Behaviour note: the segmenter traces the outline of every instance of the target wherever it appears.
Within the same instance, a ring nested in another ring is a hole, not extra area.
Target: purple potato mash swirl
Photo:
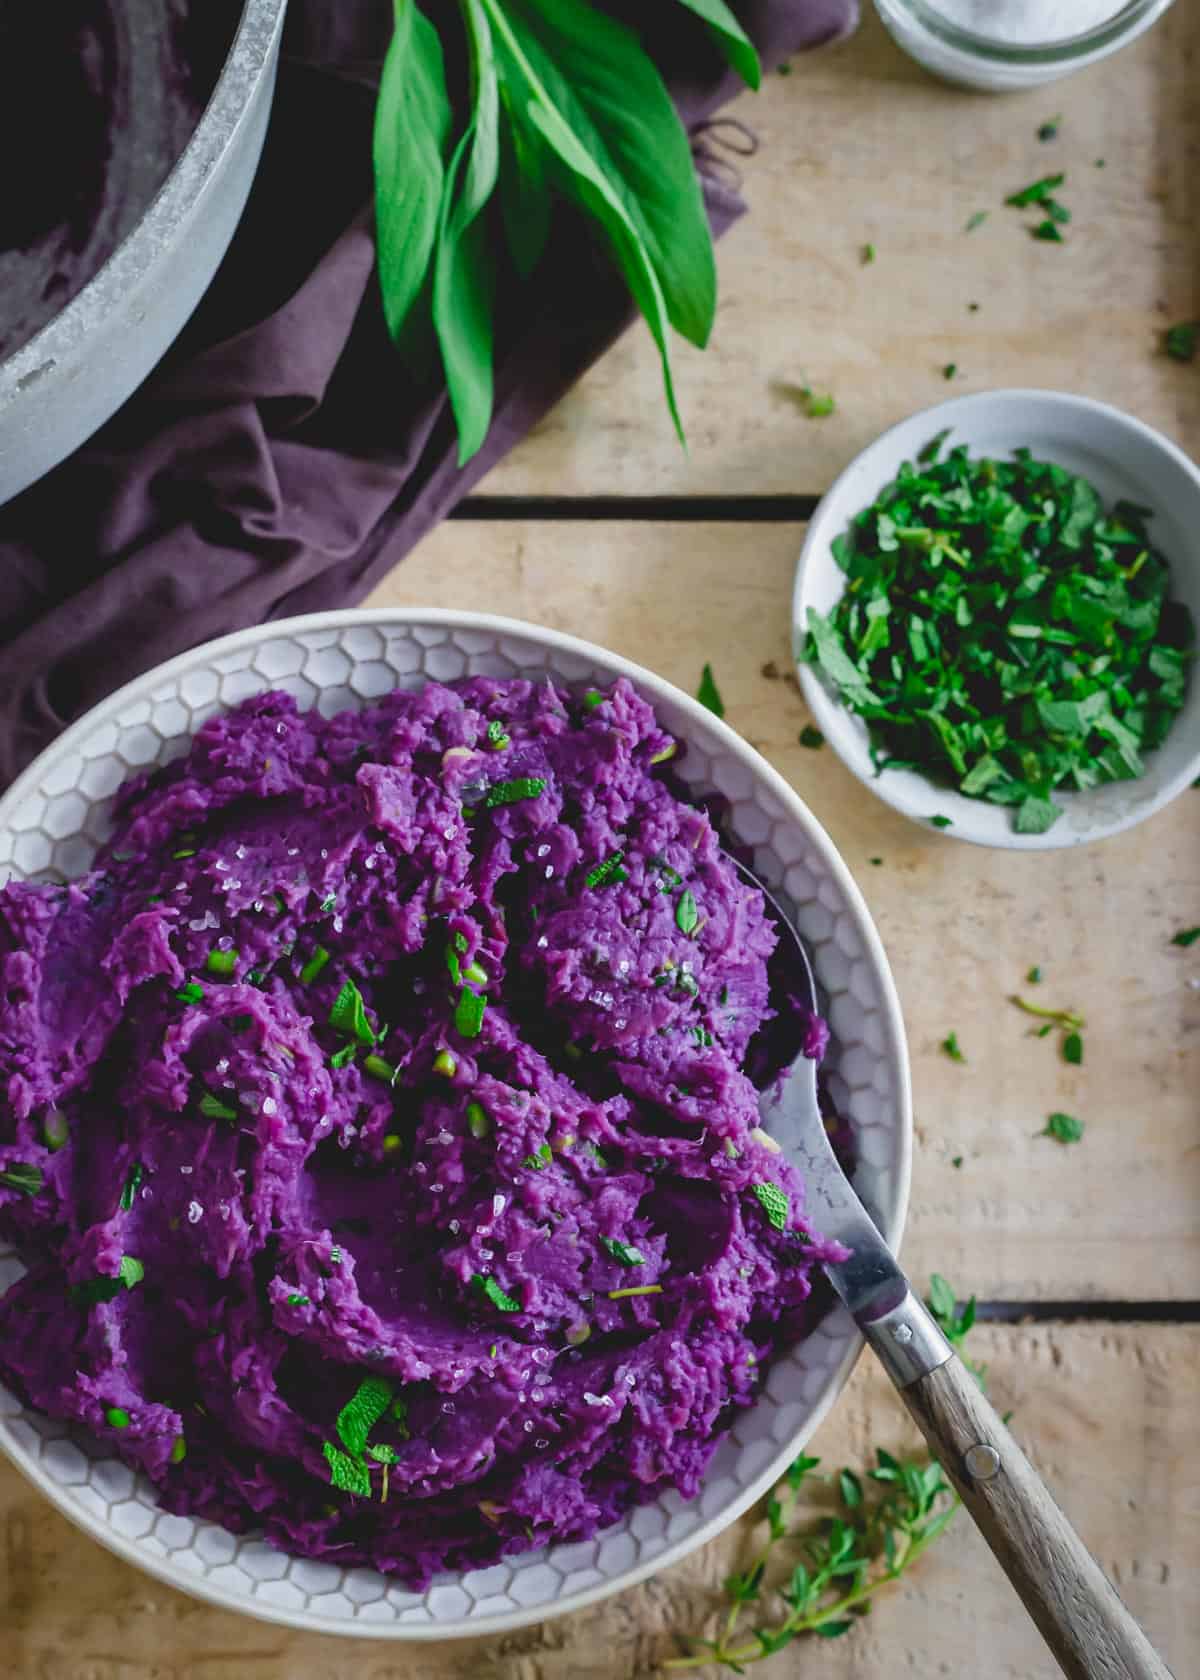
[[[424,687],[327,720],[272,692],[207,722],[185,757],[121,789],[114,835],[91,874],[68,887],[15,883],[0,891],[0,1224],[30,1268],[0,1299],[0,1374],[34,1407],[84,1426],[156,1483],[165,1507],[255,1529],[291,1553],[380,1568],[414,1584],[548,1542],[583,1537],[668,1487],[694,1494],[719,1436],[757,1395],[770,1360],[810,1324],[813,1274],[829,1246],[805,1223],[800,1176],[758,1126],[758,1092],[745,1070],[750,1042],[769,1015],[768,961],[776,940],[761,899],[733,870],[709,818],[666,781],[674,743],[628,683],[577,697],[549,683],[479,679]]]

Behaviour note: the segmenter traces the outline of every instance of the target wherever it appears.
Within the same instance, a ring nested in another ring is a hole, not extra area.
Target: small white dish
[[[1152,507],[1149,534],[1170,565],[1172,595],[1184,603],[1200,627],[1200,470],[1174,443],[1137,419],[1101,402],[1050,390],[1008,389],[962,396],[924,410],[892,427],[852,461],[821,501],[809,525],[797,567],[793,599],[793,652],[801,652],[809,607],[827,615],[844,590],[845,578],[833,555],[831,542],[938,433],[948,429],[944,451],[964,443],[973,454],[1007,459],[1018,446],[1090,479],[1108,505],[1121,498]],[[1054,793],[1065,814],[1044,834],[1015,833],[1010,810],[936,785],[913,771],[888,770],[878,775],[871,761],[866,724],[837,700],[812,666],[797,662],[802,690],[816,725],[848,768],[885,803],[925,826],[937,815],[951,819],[943,833],[953,838],[1007,849],[1038,850],[1075,846],[1114,835],[1153,815],[1200,776],[1200,680],[1193,671],[1184,705],[1161,748],[1147,755],[1145,772],[1138,780],[1115,782],[1086,792]]]
[[[647,670],[572,636],[484,613],[414,609],[335,611],[251,628],[190,651],[140,677],[86,714],[36,760],[0,800],[0,875],[68,880],[84,873],[110,828],[111,797],[126,776],[179,757],[205,718],[266,689],[281,689],[325,715],[366,704],[392,689],[477,674],[553,680],[582,688],[628,677],[687,748],[677,771],[695,792],[723,796],[729,833],[749,849],[757,872],[790,912],[809,949],[832,1033],[826,1064],[833,1098],[853,1127],[858,1157],[854,1181],[894,1251],[902,1235],[911,1171],[911,1103],[904,1026],[887,960],[864,900],[832,842],[788,783],[738,735],[695,700]],[[586,1540],[512,1555],[488,1567],[438,1577],[421,1593],[372,1570],[287,1556],[252,1533],[236,1535],[213,1522],[163,1511],[151,1484],[86,1437],[32,1410],[0,1385],[0,1450],[62,1513],[111,1551],[182,1591],[235,1611],[306,1631],[385,1640],[432,1640],[505,1632],[594,1603],[678,1561],[722,1530],[776,1482],[845,1387],[863,1340],[840,1305],[812,1333],[775,1361],[753,1406],[741,1413],[713,1456],[695,1500],[668,1491]],[[23,1271],[15,1251],[0,1241],[0,1291]]]

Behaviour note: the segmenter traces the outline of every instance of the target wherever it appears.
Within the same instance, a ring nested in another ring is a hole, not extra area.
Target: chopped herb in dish
[[[489,789],[482,802],[484,809],[492,809],[536,798],[545,791],[547,784],[543,778],[523,777],[497,783]]]
[[[599,1241],[601,1246],[620,1264],[627,1267],[636,1267],[645,1264],[645,1257],[639,1249],[620,1240],[601,1235]]]
[[[519,1302],[500,1287],[492,1277],[475,1274],[472,1279],[472,1285],[491,1305],[504,1312],[517,1312],[521,1310]]]
[[[35,1165],[14,1162],[0,1170],[0,1185],[31,1198],[37,1195],[43,1187],[43,1174],[41,1169]]]
[[[782,1231],[786,1230],[790,1212],[790,1200],[787,1192],[774,1183],[770,1181],[755,1183],[752,1187],[753,1193],[761,1205],[769,1223],[775,1230]]]
[[[1161,744],[1183,704],[1195,635],[1186,607],[1170,598],[1168,567],[1146,533],[1147,511],[1122,502],[1107,510],[1091,483],[1022,449],[1011,462],[972,458],[961,445],[939,460],[903,465],[896,479],[834,540],[833,551],[848,583],[828,617],[810,608],[803,658],[818,667],[831,689],[867,723],[876,771],[905,767],[966,796],[1009,807],[1017,833],[1042,834],[1062,815],[1055,793],[1079,791],[1142,774],[1145,754]]]
[[[587,888],[594,889],[621,883],[628,879],[628,873],[623,866],[624,851],[618,850],[612,854],[585,876]]]

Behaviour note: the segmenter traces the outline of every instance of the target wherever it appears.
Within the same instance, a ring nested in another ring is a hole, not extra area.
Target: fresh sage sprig
[[[394,0],[395,25],[381,80],[374,132],[378,265],[387,325],[400,350],[417,370],[427,367],[436,341],[458,432],[460,465],[478,453],[494,412],[493,327],[499,251],[506,247],[517,274],[530,275],[545,251],[555,200],[568,199],[599,226],[660,351],[668,409],[682,440],[683,431],[674,394],[669,339],[671,328],[699,347],[707,342],[715,316],[716,286],[712,240],[687,136],[656,67],[633,30],[586,0],[461,0],[447,27],[460,27],[468,70],[466,108],[458,113],[450,94],[443,37],[414,0]],[[757,87],[761,71],[755,49],[724,0],[677,0],[703,22],[715,43],[747,82]]]
[[[845,1466],[832,1477],[817,1474],[821,1460],[803,1454],[795,1460],[766,1503],[767,1536],[744,1569],[728,1577],[724,1585],[729,1607],[714,1637],[688,1639],[686,1654],[664,1661],[665,1671],[723,1668],[738,1674],[806,1633],[830,1640],[848,1633],[869,1610],[874,1596],[905,1573],[943,1532],[961,1504],[938,1463],[923,1456],[903,1460],[877,1446],[874,1465],[860,1472]],[[942,1329],[959,1351],[975,1320],[975,1299],[959,1302],[947,1280],[934,1273],[927,1303]],[[798,1525],[795,1520],[815,1483],[834,1498],[833,1512]],[[967,1362],[982,1383],[984,1368]],[[746,1625],[756,1609],[762,1618]]]

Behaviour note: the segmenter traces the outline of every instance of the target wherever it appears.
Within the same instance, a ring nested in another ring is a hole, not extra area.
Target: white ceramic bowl
[[[844,590],[845,578],[832,553],[831,542],[893,480],[902,461],[911,461],[936,434],[949,428],[944,450],[965,443],[973,454],[1007,458],[1020,446],[1092,480],[1107,504],[1123,498],[1154,508],[1149,533],[1170,564],[1173,594],[1186,604],[1200,627],[1200,470],[1175,444],[1135,418],[1097,401],[1048,390],[1010,389],[967,395],[922,411],[891,428],[853,460],[822,499],[809,526],[797,567],[793,600],[793,649],[801,650],[809,606],[827,615]],[[889,770],[878,776],[871,762],[866,724],[838,702],[813,667],[797,664],[802,689],[817,726],[850,770],[888,805],[925,825],[937,814],[950,817],[949,837],[1002,848],[1034,850],[1074,846],[1116,834],[1158,811],[1200,775],[1200,681],[1193,672],[1184,706],[1160,750],[1147,755],[1144,776],[1083,792],[1054,794],[1065,813],[1046,834],[1016,834],[1008,809],[937,787],[916,772]]]
[[[911,1142],[909,1079],[902,1019],[887,962],[862,897],[827,836],[785,781],[735,733],[688,696],[637,666],[575,638],[489,615],[424,610],[328,613],[248,630],[184,655],[127,686],[66,732],[0,800],[0,881],[11,875],[68,878],[83,872],[107,829],[109,798],[128,773],[181,755],[196,727],[214,711],[268,688],[281,688],[327,715],[402,686],[472,674],[547,676],[578,686],[629,677],[688,748],[679,772],[694,787],[726,795],[735,836],[753,847],[756,867],[794,911],[812,952],[833,1034],[829,1063],[835,1096],[854,1125],[860,1159],[857,1181],[893,1246],[899,1241],[908,1197]],[[62,1512],[111,1550],[174,1585],[220,1605],[315,1632],[425,1639],[502,1631],[584,1606],[677,1560],[714,1535],[769,1488],[826,1413],[847,1379],[862,1342],[841,1309],[772,1369],[755,1406],[743,1414],[715,1456],[698,1499],[689,1503],[671,1493],[635,1511],[591,1540],[516,1556],[490,1568],[440,1578],[419,1594],[372,1571],[287,1557],[254,1538],[159,1510],[152,1486],[63,1425],[31,1412],[0,1387],[0,1446]],[[0,1247],[0,1290],[22,1269],[13,1254]]]

